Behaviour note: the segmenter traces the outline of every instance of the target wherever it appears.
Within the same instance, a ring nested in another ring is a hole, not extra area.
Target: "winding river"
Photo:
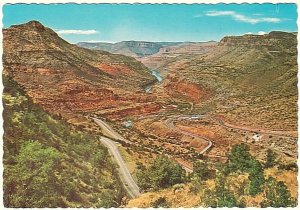
[[[150,69],[151,70],[151,74],[156,78],[158,82],[160,82],[164,79],[163,78],[160,73],[161,72],[156,71],[158,70]],[[152,85],[148,85],[150,86],[145,87],[145,89],[144,89],[146,93],[150,93],[151,89],[152,89]]]

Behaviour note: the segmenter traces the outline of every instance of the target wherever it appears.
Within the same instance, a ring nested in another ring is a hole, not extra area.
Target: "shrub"
[[[263,207],[295,207],[296,205],[296,201],[292,198],[290,193],[285,184],[281,181],[277,181],[272,177],[270,177],[267,181],[266,183],[265,198],[262,202],[261,205]]]
[[[167,157],[163,156],[158,156],[150,165],[148,168],[140,164],[139,164],[138,168],[137,177],[139,186],[144,190],[147,190],[152,189],[157,190],[161,188],[165,188],[171,186],[175,184],[184,182],[185,180],[185,172],[179,164],[175,162],[168,159]]]
[[[11,195],[9,202],[11,206],[18,207],[29,207],[33,206],[40,207],[55,207],[56,203],[51,201],[54,201],[59,198],[57,190],[59,184],[58,181],[54,175],[55,171],[58,166],[61,156],[59,152],[55,149],[43,146],[42,144],[36,141],[27,141],[22,144],[20,152],[16,159],[17,163],[7,172],[13,175],[7,178],[6,182],[11,183],[10,179],[15,181],[15,190],[14,195]],[[5,185],[4,189],[5,193],[9,193],[7,187],[10,185]]]
[[[248,146],[244,144],[239,144],[241,145],[236,145],[233,147],[229,156],[229,162],[228,171],[231,172],[237,171],[250,173],[249,174],[249,178],[251,182],[250,181],[249,194],[253,196],[258,194],[262,190],[262,186],[265,180],[264,179],[263,169],[261,163],[252,157],[249,152],[249,146]]]
[[[251,165],[250,161],[252,160],[252,157],[249,152],[249,146],[244,144],[239,144],[241,145],[234,145],[229,155],[229,167],[230,171],[239,171],[244,172],[249,170],[250,167],[251,169]]]
[[[209,166],[206,161],[198,161],[193,164],[193,172],[196,177],[202,179],[200,180],[205,180],[210,179],[215,177],[215,170],[211,170],[209,167]]]
[[[165,197],[159,197],[159,198],[155,200],[155,201],[151,203],[151,207],[156,208],[168,208],[169,206],[167,202]]]
[[[267,152],[267,156],[266,161],[264,165],[265,168],[269,168],[274,166],[275,164],[276,154],[270,149],[268,149]]]
[[[265,181],[263,171],[262,164],[261,166],[260,162],[254,159],[250,162],[251,167],[249,170],[249,177],[250,181],[249,194],[253,196],[258,194],[262,189],[262,185],[263,185]]]

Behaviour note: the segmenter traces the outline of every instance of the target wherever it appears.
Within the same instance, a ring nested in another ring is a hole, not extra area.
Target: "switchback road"
[[[109,136],[110,136],[115,139],[117,139],[123,141],[127,143],[131,143],[129,141],[124,138],[119,134],[115,131],[114,130],[112,127],[102,120],[96,118],[92,118],[96,123],[96,124],[100,126],[105,133],[106,134]]]
[[[139,188],[133,179],[121,155],[120,154],[116,145],[115,142],[110,139],[106,137],[101,136],[100,139],[101,142],[108,148],[110,153],[115,159],[119,167],[118,169],[119,171],[121,180],[126,190],[130,196],[130,197],[135,198],[140,196]]]
[[[108,148],[109,152],[114,158],[119,167],[118,169],[120,177],[121,180],[124,186],[124,187],[130,196],[130,197],[135,198],[140,196],[139,188],[133,179],[117,147],[114,141],[106,137],[102,136],[101,135],[100,140],[107,148]],[[109,126],[108,124],[101,120],[96,118],[92,119],[108,134],[114,138],[122,140],[126,142],[128,142],[127,140],[122,137]]]
[[[92,118],[96,123],[98,125],[102,128],[105,133],[114,139],[122,140],[123,141],[127,143],[129,143],[131,142],[125,139],[119,134],[115,131],[114,131],[112,127],[107,124],[107,123],[102,120],[96,118]],[[188,172],[190,173],[194,171],[188,166],[183,164],[184,163],[179,163],[182,167],[184,169]],[[127,170],[128,172],[128,169]]]
[[[207,151],[207,150],[211,148],[213,144],[212,145],[212,141],[208,138],[204,136],[197,135],[193,133],[186,131],[184,131],[180,129],[175,127],[173,122],[175,121],[173,120],[188,119],[193,118],[195,119],[203,117],[205,117],[205,115],[192,115],[194,116],[186,115],[177,115],[179,116],[174,116],[166,120],[165,123],[166,124],[168,128],[177,130],[183,134],[189,136],[194,137],[192,138],[197,138],[205,140],[207,142],[207,146],[198,153],[203,154]]]
[[[296,131],[288,131],[272,130],[260,129],[256,128],[252,128],[244,126],[234,125],[224,121],[221,119],[213,117],[210,117],[210,119],[215,120],[219,125],[224,127],[229,128],[246,131],[259,133],[269,135],[273,135],[281,137],[295,137],[295,139],[298,135],[298,132]]]
[[[221,119],[207,115],[176,115],[168,118],[165,122],[165,123],[168,128],[176,130],[184,134],[195,138],[199,138],[204,140],[207,141],[207,145],[201,152],[200,150],[200,154],[204,154],[212,145],[212,141],[208,138],[204,136],[197,135],[193,133],[186,131],[184,131],[178,128],[174,125],[174,121],[176,121],[185,119],[194,120],[192,119],[206,118],[204,117],[211,119],[221,126],[227,128],[240,130],[268,135],[272,135],[280,137],[297,137],[297,131],[282,131],[274,130],[258,129],[246,127],[244,126],[234,125],[226,122]]]

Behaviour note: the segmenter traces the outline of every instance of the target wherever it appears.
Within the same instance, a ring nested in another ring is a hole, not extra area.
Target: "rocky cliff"
[[[291,48],[295,49],[297,45],[297,38],[296,40],[297,35],[294,33],[290,33],[278,31],[273,31],[268,34],[262,35],[254,35],[248,34],[241,36],[227,36],[220,40],[219,46],[242,46],[250,48],[253,47],[261,48],[262,47],[272,48],[274,50],[278,50],[282,49]]]
[[[81,47],[88,48],[86,49],[102,50],[117,54],[121,54],[133,57],[143,57],[147,56],[152,55],[159,52],[159,50],[166,46],[175,46],[181,43],[179,42],[156,42],[136,41],[121,41],[123,42],[111,43],[103,43],[97,42],[99,43],[79,42],[77,45]]]

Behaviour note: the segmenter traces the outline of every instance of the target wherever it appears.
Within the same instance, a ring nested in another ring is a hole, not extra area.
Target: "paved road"
[[[175,129],[184,134],[196,138],[200,138],[205,140],[209,143],[208,144],[200,153],[200,154],[204,154],[212,145],[212,141],[208,138],[204,136],[198,135],[195,134],[187,131],[184,131],[178,128],[174,125],[174,120],[188,119],[192,120],[193,119],[197,119],[205,117],[209,118],[213,120],[221,126],[228,128],[252,132],[255,132],[267,135],[272,135],[282,137],[293,137],[297,136],[297,131],[281,131],[271,130],[259,129],[251,128],[235,125],[230,124],[226,122],[221,119],[206,115],[175,115],[166,120],[165,123],[170,129]]]
[[[296,131],[285,131],[273,130],[259,129],[255,128],[251,128],[244,126],[234,125],[226,122],[221,119],[212,117],[209,117],[214,120],[220,125],[224,127],[240,130],[248,131],[251,132],[255,132],[267,135],[273,135],[281,137],[295,137],[295,139],[298,135],[298,132]]]
[[[124,186],[124,187],[132,199],[140,196],[139,188],[133,179],[116,145],[114,141],[106,137],[102,136],[101,135],[100,140],[109,150],[109,152],[114,158],[119,167],[118,169],[120,177],[121,180]],[[92,118],[104,131],[114,138],[122,140],[126,142],[129,142],[112,129],[108,124],[101,120],[96,118]]]
[[[111,155],[113,155],[113,156],[119,167],[118,169],[119,171],[121,180],[124,185],[124,186],[130,197],[135,198],[140,196],[139,188],[133,179],[121,155],[120,154],[116,145],[115,142],[108,138],[102,136],[100,139],[101,142],[108,148]]]
[[[112,137],[112,138],[121,140],[127,143],[129,143],[131,142],[125,139],[119,134],[115,131],[114,131],[112,127],[107,124],[107,123],[102,120],[96,118],[92,118],[103,130],[105,133]],[[188,172],[190,173],[193,172],[192,168],[191,168],[188,166],[181,163],[179,163],[182,167],[184,169]],[[152,115],[155,116],[157,115]]]
[[[96,123],[97,124],[101,127],[103,131],[111,137],[117,140],[117,139],[123,141],[127,143],[130,143],[130,141],[129,141],[124,138],[119,134],[115,131],[114,130],[112,127],[102,120],[96,118],[92,118]]]
[[[174,123],[175,120],[191,119],[197,119],[205,117],[209,117],[209,118],[214,120],[220,125],[224,127],[242,130],[261,133],[266,134],[270,134],[280,136],[290,136],[290,132],[285,133],[284,131],[270,131],[255,129],[245,128],[238,126],[232,125],[223,121],[222,119],[214,118],[210,116],[206,115],[175,115],[169,117],[164,123],[171,129],[175,129],[184,134],[195,138],[199,138],[207,141],[207,145],[204,149],[200,151],[200,154],[204,154],[209,149],[213,146],[212,142],[209,138],[186,131],[180,129],[175,126]],[[119,166],[119,170],[120,176],[124,186],[128,193],[132,198],[138,197],[140,194],[139,189],[128,170],[128,169],[116,146],[114,141],[106,137],[101,137],[101,142],[108,148],[110,152],[114,157],[116,161]],[[126,140],[119,134],[110,126],[105,122],[101,120],[96,118],[92,118],[103,130],[103,131],[114,139],[122,140],[127,143],[130,143],[130,141]],[[193,172],[192,168],[189,167],[180,163],[179,164],[188,172]]]
[[[198,153],[203,154],[208,151],[207,150],[211,148],[213,144],[212,145],[212,141],[208,138],[204,136],[198,135],[195,134],[187,131],[185,131],[175,127],[174,124],[174,120],[186,119],[190,119],[192,118],[196,119],[201,118],[206,116],[204,115],[196,115],[198,116],[192,115],[177,115],[179,116],[174,116],[166,120],[165,123],[166,124],[168,128],[177,130],[185,135],[190,136],[194,138],[197,138],[205,140],[207,142],[207,146]]]

